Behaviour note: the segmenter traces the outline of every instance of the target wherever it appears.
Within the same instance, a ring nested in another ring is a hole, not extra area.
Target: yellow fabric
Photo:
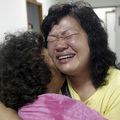
[[[106,79],[108,83],[107,85],[100,88],[88,99],[84,102],[85,104],[93,109],[94,109],[100,112],[104,118],[106,118],[110,120],[120,120],[120,71],[116,69],[111,67],[108,72],[109,75],[106,78]],[[80,101],[81,101],[80,97],[79,96],[73,89],[71,85],[69,80],[67,78],[68,84],[68,85],[72,98],[76,99]]]

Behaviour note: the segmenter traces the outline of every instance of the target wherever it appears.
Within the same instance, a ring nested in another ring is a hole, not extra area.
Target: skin
[[[50,83],[49,83],[47,87],[48,89],[48,93],[59,93],[59,91],[61,88],[63,84],[65,79],[64,76],[64,74],[63,76],[59,70],[58,70],[50,56],[49,57],[48,51],[45,47],[43,50],[43,55],[45,55],[45,59],[46,63],[48,63],[51,67],[51,71],[53,76]]]
[[[50,32],[49,31],[49,35],[60,36],[64,36],[63,31],[70,29],[74,29],[79,31],[79,34],[75,35],[71,38],[68,40],[67,40],[60,38],[56,41],[52,42],[49,42],[50,38],[48,35],[48,50],[51,57],[55,63],[58,69],[63,73],[67,75],[68,75],[70,81],[73,88],[80,97],[82,101],[84,101],[86,100],[95,93],[96,90],[93,85],[91,81],[91,77],[90,76],[91,72],[90,59],[90,49],[88,43],[88,37],[86,33],[81,26],[77,20],[71,16],[66,16],[60,19],[58,24],[53,26]],[[60,60],[58,58],[62,56],[73,55],[73,57]]]
[[[10,108],[5,107],[0,101],[0,120],[21,120],[23,119],[19,119],[21,118],[18,116],[16,111]]]
[[[51,70],[53,75],[51,82],[49,83],[47,87],[48,89],[48,93],[58,93],[61,88],[63,84],[65,79],[64,77],[56,67],[54,63],[48,53],[47,49],[45,48],[43,48],[43,50],[42,54],[45,55],[45,61],[51,66]],[[18,116],[16,111],[10,108],[5,107],[0,101],[0,120],[20,120],[22,119]]]

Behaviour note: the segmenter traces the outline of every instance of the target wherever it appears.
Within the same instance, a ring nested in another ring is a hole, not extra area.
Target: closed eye
[[[75,33],[64,37],[65,39],[69,39],[73,37],[73,36],[78,34],[79,33]]]

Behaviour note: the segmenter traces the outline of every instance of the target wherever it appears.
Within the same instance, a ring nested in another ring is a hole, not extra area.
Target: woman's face
[[[46,63],[50,66],[52,74],[53,77],[52,77],[51,81],[48,85],[48,87],[47,85],[48,91],[46,92],[51,93],[58,93],[61,88],[63,84],[65,79],[63,75],[61,73],[56,67],[53,61],[50,56],[49,57],[48,50],[45,48],[44,47],[42,52],[44,56],[45,54],[45,59],[44,59]]]
[[[49,33],[47,40],[48,42],[48,50],[51,57],[59,70],[63,73],[72,76],[76,76],[77,78],[80,74],[80,73],[85,71],[89,69],[90,65],[89,66],[90,60],[90,50],[88,44],[88,37],[86,33],[80,25],[78,21],[72,17],[70,16],[66,16],[61,19],[60,20],[58,24],[53,26],[53,27]]]

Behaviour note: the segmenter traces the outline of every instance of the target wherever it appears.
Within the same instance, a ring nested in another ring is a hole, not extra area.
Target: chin
[[[63,74],[70,75],[71,74],[73,70],[72,71],[68,69],[59,69]]]

